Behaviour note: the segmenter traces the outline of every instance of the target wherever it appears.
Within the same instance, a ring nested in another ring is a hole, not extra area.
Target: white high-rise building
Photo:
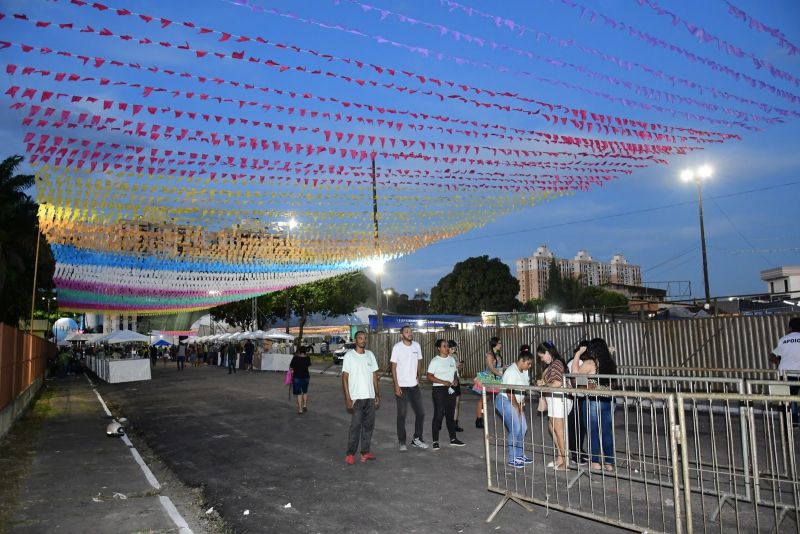
[[[597,261],[585,250],[579,250],[573,259],[557,258],[553,252],[545,245],[541,245],[530,257],[518,259],[516,263],[516,273],[520,286],[519,301],[524,302],[538,298],[543,298],[548,288],[549,270],[553,259],[561,272],[562,276],[578,279],[583,286],[597,286],[609,283],[637,286],[641,284],[641,266],[629,264],[625,257],[619,253],[614,255],[608,263]]]

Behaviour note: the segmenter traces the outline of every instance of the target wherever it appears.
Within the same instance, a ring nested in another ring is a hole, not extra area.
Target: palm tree
[[[0,163],[0,302],[4,303],[0,311],[0,320],[16,326],[20,317],[24,317],[29,305],[37,238],[37,204],[26,192],[34,183],[35,179],[34,175],[15,174],[15,170],[23,160],[23,156],[10,156]],[[44,261],[40,257],[40,270],[45,266],[44,272],[40,272],[40,279],[46,281],[43,285],[49,287],[52,283],[52,258],[48,247],[42,247],[41,251]]]

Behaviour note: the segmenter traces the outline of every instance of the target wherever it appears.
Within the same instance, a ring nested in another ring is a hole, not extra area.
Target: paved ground
[[[188,368],[183,372],[158,366],[151,381],[113,385],[97,385],[113,411],[131,419],[131,432],[145,441],[154,454],[187,486],[203,489],[204,509],[213,507],[233,532],[536,532],[540,531],[567,532],[590,528],[593,532],[619,532],[612,527],[538,507],[531,513],[510,502],[491,524],[484,523],[500,497],[487,491],[480,431],[474,428],[474,409],[478,396],[465,395],[462,439],[468,444],[463,449],[444,446],[440,452],[413,450],[398,452],[395,434],[395,405],[389,382],[382,384],[384,398],[389,401],[378,410],[372,449],[378,461],[348,467],[343,460],[349,415],[345,410],[338,376],[313,373],[308,414],[297,415],[281,373],[239,373],[229,376],[225,370],[213,367]],[[431,409],[430,391],[423,391],[426,408]],[[430,442],[430,417],[426,418],[425,439]],[[410,416],[407,429],[413,429]]]
[[[6,456],[17,464],[5,472],[7,479],[0,489],[0,496],[5,502],[0,531],[19,533],[61,532],[65,533],[182,532],[180,526],[188,527],[195,532],[207,532],[206,527],[194,519],[199,516],[195,495],[153,462],[162,487],[157,488],[148,481],[131,453],[129,441],[106,436],[105,429],[110,420],[85,376],[48,380],[34,410],[17,423],[3,446]],[[185,511],[180,515],[188,518],[188,523],[170,518],[164,502],[176,504]],[[26,447],[33,453],[28,458],[18,456],[9,448]]]

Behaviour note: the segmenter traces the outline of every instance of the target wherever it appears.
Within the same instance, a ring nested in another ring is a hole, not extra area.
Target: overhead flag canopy
[[[695,9],[673,11],[653,0],[629,1],[620,9],[572,0],[555,0],[483,6],[474,1],[424,0],[414,4],[349,0],[292,3],[264,0],[146,2],[62,0],[7,2],[0,8],[0,49],[7,85],[2,92],[35,173],[40,227],[57,259],[55,278],[61,308],[78,311],[153,314],[198,310],[355,270],[405,255],[558,196],[581,194],[615,180],[634,181],[644,169],[668,165],[685,156],[798,118],[800,76],[781,66],[783,58],[798,55],[798,47],[775,24],[737,4],[720,0],[697,22]],[[745,32],[762,47],[754,50],[736,42]]]

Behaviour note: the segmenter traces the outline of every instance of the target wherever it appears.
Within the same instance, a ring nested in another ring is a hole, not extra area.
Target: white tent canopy
[[[276,328],[277,329],[272,329],[266,332],[266,339],[273,339],[293,341],[295,338],[295,336],[286,333]]]
[[[134,342],[149,342],[150,340],[149,336],[143,335],[130,330],[119,330],[113,332],[101,341],[111,344]]]

